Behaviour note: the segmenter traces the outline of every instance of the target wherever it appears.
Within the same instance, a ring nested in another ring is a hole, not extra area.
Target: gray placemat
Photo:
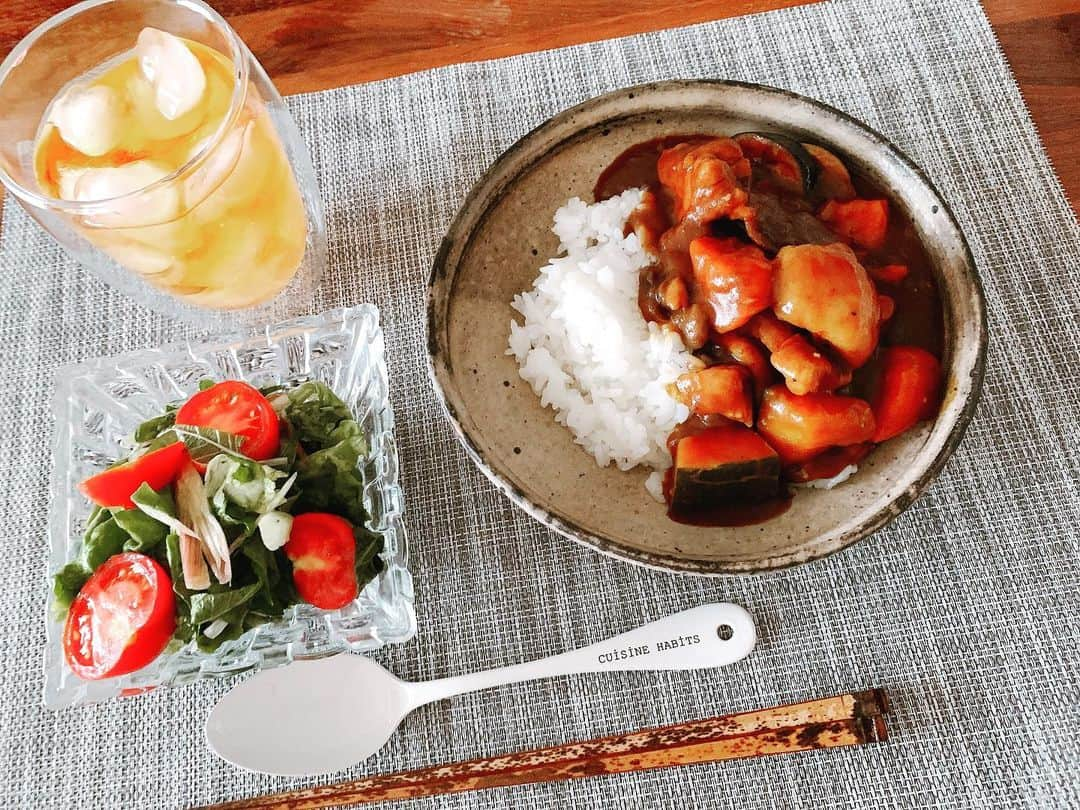
[[[510,663],[591,642],[670,611],[713,600],[740,601],[760,622],[761,646],[749,660],[725,672],[589,676],[502,688],[429,706],[415,713],[366,771],[385,772],[882,685],[895,698],[894,736],[887,745],[463,795],[417,802],[410,807],[746,807],[1080,807],[1080,637],[1077,336],[1080,233],[978,2],[851,0],[436,71],[289,100],[312,147],[327,204],[334,268],[326,284],[326,305],[373,301],[383,309],[412,539],[420,632],[413,642],[377,655],[402,678],[430,678]],[[600,556],[542,529],[495,491],[467,460],[439,415],[423,369],[423,283],[438,241],[468,188],[501,150],[551,114],[601,92],[651,79],[731,77],[786,87],[831,102],[885,133],[925,168],[958,213],[986,285],[992,339],[982,403],[960,449],[927,494],[890,527],[839,556],[790,571],[749,578],[697,579],[648,571]],[[10,203],[0,244],[0,550],[0,800],[6,807],[168,807],[251,795],[300,784],[237,772],[214,758],[203,744],[202,719],[226,684],[206,684],[52,714],[40,708],[50,421],[47,410],[57,364],[172,341],[186,331],[134,306],[75,267]]]

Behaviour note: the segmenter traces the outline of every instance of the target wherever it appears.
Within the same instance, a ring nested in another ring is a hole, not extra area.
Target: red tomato
[[[314,606],[329,610],[340,608],[352,601],[359,594],[355,568],[355,541],[352,525],[340,516],[324,513],[306,513],[294,517],[289,539],[283,547],[293,566],[293,579],[300,597]]]
[[[130,673],[148,664],[161,653],[175,630],[175,601],[170,578],[162,566],[150,557],[134,552],[126,552],[111,557],[95,571],[72,602],[63,631],[63,651],[68,664],[77,676],[86,680],[96,680]]]
[[[129,509],[136,508],[130,497],[144,482],[154,489],[160,489],[174,481],[188,456],[185,445],[179,441],[97,474],[81,482],[78,487],[83,494],[95,503],[103,507],[123,507]]]
[[[279,420],[269,401],[256,389],[243,381],[229,380],[194,394],[176,413],[176,423],[216,429],[242,437],[240,451],[252,459],[263,460],[274,457],[279,449]]]
[[[859,247],[874,249],[881,247],[886,237],[888,221],[888,201],[883,199],[867,200],[855,199],[848,201],[830,200],[822,209],[818,217],[835,233]]]
[[[880,356],[881,370],[880,382],[870,401],[875,418],[876,428],[872,437],[873,442],[882,442],[901,434],[918,422],[933,416],[940,399],[941,367],[936,357],[921,348],[909,346],[894,346],[883,349]]]

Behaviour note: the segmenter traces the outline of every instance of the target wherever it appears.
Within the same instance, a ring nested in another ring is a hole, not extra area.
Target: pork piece
[[[801,333],[796,333],[786,340],[771,354],[770,361],[771,365],[784,376],[786,386],[792,393],[800,395],[818,392],[829,392],[848,384],[852,378],[852,372],[841,363],[836,363],[817,348]]]
[[[750,164],[735,141],[729,138],[718,138],[695,144],[680,144],[661,153],[657,163],[658,180],[672,193],[676,206],[676,220],[691,219],[703,224],[721,217],[741,218],[747,199],[746,185],[750,176]]]
[[[670,322],[679,332],[687,349],[691,351],[695,351],[702,348],[708,340],[709,334],[710,313],[706,305],[700,302],[694,302],[683,308],[675,311],[670,315]]]
[[[747,132],[732,136],[752,165],[752,185],[767,190],[771,188],[783,194],[802,196],[812,190],[817,180],[818,163],[806,149],[796,141],[782,134],[769,132]]]
[[[743,335],[730,332],[713,336],[713,342],[722,353],[723,359],[729,359],[747,369],[753,379],[754,385],[755,401],[759,400],[765,391],[775,380],[775,373],[769,362],[768,354],[759,342]]]
[[[627,221],[628,228],[636,234],[643,249],[648,253],[655,256],[659,253],[659,240],[668,227],[667,217],[662,205],[654,192],[650,189],[646,189],[639,204],[630,215]]]
[[[797,330],[790,325],[780,320],[770,311],[763,311],[749,321],[743,331],[763,344],[769,352],[775,352],[787,339],[797,334]]]
[[[701,237],[691,242],[689,247],[694,278],[698,293],[711,309],[713,330],[721,334],[738,328],[759,312],[766,309],[772,304],[773,288],[773,266],[758,247],[740,242],[734,238],[720,239],[709,237]]]
[[[804,329],[831,346],[853,369],[862,366],[875,350],[879,334],[880,310],[877,292],[867,273],[848,246],[838,243],[825,246],[811,245],[789,246],[780,250],[776,257],[774,277],[774,311],[777,317],[793,325]]]
[[[780,320],[769,310],[755,316],[744,328],[744,332],[760,341],[770,352],[769,361],[772,367],[782,374],[789,389],[797,395],[821,391],[832,391],[849,383],[852,377],[851,370],[845,363],[823,352],[809,341],[806,336],[790,325]]]
[[[799,396],[790,392],[786,386],[777,384],[766,390],[759,412],[757,430],[777,452],[785,465],[802,464],[830,447],[858,444],[870,441],[875,431],[874,415],[869,404],[862,399],[828,393],[816,393]]]
[[[753,425],[752,383],[749,372],[741,366],[723,364],[681,374],[668,389],[673,397],[698,415],[720,415],[741,423],[749,427]]]

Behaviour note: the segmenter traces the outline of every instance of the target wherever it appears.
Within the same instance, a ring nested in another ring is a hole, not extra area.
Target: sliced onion
[[[230,583],[232,574],[231,560],[227,538],[221,526],[211,511],[202,478],[192,464],[188,462],[181,471],[175,485],[177,508],[181,521],[191,526],[190,532],[201,541],[204,556],[218,581],[223,584]]]
[[[185,532],[180,534],[180,552],[185,585],[188,589],[197,591],[206,590],[210,585],[209,573],[200,541],[192,535]]]
[[[222,619],[217,619],[210,624],[203,632],[206,637],[210,639],[214,639],[222,633],[228,626],[228,622]]]
[[[817,479],[805,482],[793,484],[793,486],[800,487],[829,490],[848,480],[858,469],[857,465],[852,464],[847,466],[834,476],[830,478]]]

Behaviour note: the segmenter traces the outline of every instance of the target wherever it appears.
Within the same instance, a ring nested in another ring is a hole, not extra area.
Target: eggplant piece
[[[721,503],[761,501],[777,497],[780,492],[781,465],[779,456],[759,435],[749,428],[733,423],[707,429],[679,440],[674,453],[675,463],[670,507],[674,510],[688,510]]]
[[[761,192],[753,192],[749,195],[747,207],[749,212],[744,219],[746,232],[754,242],[767,251],[776,251],[785,246],[808,244],[827,245],[837,241],[837,235],[809,211],[791,210],[778,195]]]
[[[805,150],[815,159],[819,166],[819,172],[814,192],[820,199],[826,200],[835,199],[845,201],[856,197],[856,191],[847,168],[837,156],[823,147],[810,143],[802,143]]]
[[[809,195],[817,183],[820,164],[801,143],[785,135],[768,132],[745,132],[733,136],[753,167],[762,167],[768,171],[771,179],[785,192],[796,194]]]

